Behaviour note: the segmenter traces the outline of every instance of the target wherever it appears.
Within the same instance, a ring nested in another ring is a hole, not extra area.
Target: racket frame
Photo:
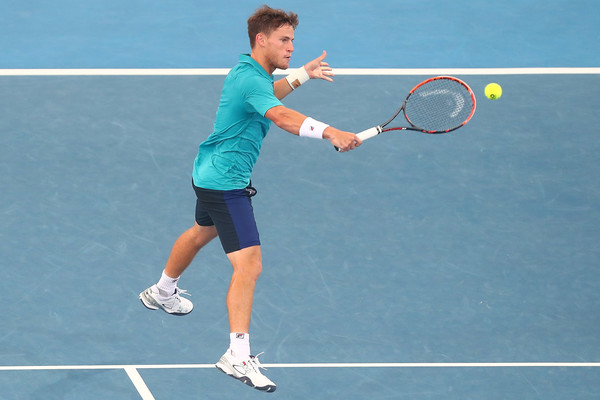
[[[470,87],[463,81],[457,78],[450,76],[436,76],[425,80],[416,85],[409,93],[403,102],[401,106],[392,117],[382,124],[358,133],[357,135],[361,140],[365,140],[381,133],[396,130],[411,130],[431,134],[441,134],[453,131],[463,126],[470,121],[474,114],[476,109],[476,98],[474,93]],[[415,91],[422,86],[430,82],[441,79],[448,79],[460,83],[468,92],[471,98],[473,105],[471,112],[467,118],[460,124],[447,130],[426,130],[414,125],[410,119],[406,114],[406,104]],[[406,120],[411,125],[406,127],[397,127],[385,128],[402,112]]]
[[[476,98],[472,89],[463,81],[455,77],[449,76],[436,76],[425,80],[416,85],[408,94],[400,107],[391,118],[382,124],[365,130],[356,134],[363,141],[370,138],[385,132],[397,130],[408,130],[417,131],[430,134],[441,134],[451,132],[467,124],[474,115],[476,108]],[[473,103],[473,106],[470,114],[461,124],[446,130],[426,130],[414,125],[406,114],[406,104],[415,91],[427,83],[441,79],[448,79],[459,83],[466,89],[470,96]],[[402,127],[403,126],[386,128],[402,111],[405,118],[410,126]],[[338,151],[340,150],[336,147]]]
[[[470,121],[474,114],[476,109],[476,98],[474,93],[467,83],[457,78],[450,76],[435,76],[419,83],[408,94],[402,105],[394,115],[394,116],[380,126],[383,132],[395,130],[412,130],[432,134],[439,134],[451,132],[463,126]],[[451,80],[460,84],[467,90],[471,98],[473,105],[471,112],[463,122],[456,126],[446,130],[429,130],[423,129],[415,125],[406,114],[406,105],[412,95],[416,91],[422,86],[433,81],[440,80],[442,79]],[[388,124],[392,122],[400,112],[403,112],[405,119],[410,125],[410,127],[399,127],[385,128]]]

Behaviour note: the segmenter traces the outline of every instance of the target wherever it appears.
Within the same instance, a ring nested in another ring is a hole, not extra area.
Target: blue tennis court
[[[338,155],[327,142],[295,137],[272,126],[252,178],[259,192],[253,201],[261,236],[264,268],[256,290],[251,330],[253,350],[266,352],[261,358],[279,389],[273,396],[257,392],[217,371],[213,366],[229,343],[225,297],[232,269],[217,241],[207,246],[179,282],[191,295],[197,310],[184,318],[146,310],[136,296],[159,276],[175,238],[193,223],[195,197],[191,185],[191,167],[199,144],[211,131],[224,75],[118,75],[119,68],[230,68],[247,48],[245,19],[260,3],[232,2],[226,24],[220,16],[224,5],[201,6],[191,1],[78,2],[63,0],[52,3],[3,1],[0,31],[5,52],[0,57],[0,216],[0,249],[5,299],[0,356],[0,399],[86,399],[253,398],[272,396],[288,399],[597,399],[600,394],[600,171],[598,138],[600,85],[598,41],[599,7],[592,1],[459,2],[451,5],[437,2],[331,2],[318,9],[314,0],[298,5],[285,1],[270,5],[298,11],[300,18],[292,64],[298,66],[326,49],[333,68],[500,68],[456,75],[470,84],[479,98],[476,114],[466,127],[447,135],[389,134],[370,139],[355,151]],[[334,83],[312,82],[286,98],[285,105],[343,129],[358,131],[384,121],[423,74],[338,75]],[[568,67],[572,73],[504,73],[502,68]],[[505,92],[499,101],[486,100],[482,90],[488,82],[499,82]],[[427,13],[445,29],[432,31],[419,26],[418,17]],[[100,68],[88,77],[61,72],[64,68]],[[503,26],[490,31],[487,15],[498,15]],[[57,69],[46,76],[29,69]],[[403,40],[404,46],[390,50],[387,45]],[[391,25],[402,14],[405,26]]]

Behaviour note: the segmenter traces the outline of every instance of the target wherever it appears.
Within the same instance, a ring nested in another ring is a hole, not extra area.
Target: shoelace
[[[174,295],[180,295],[178,294],[186,295],[191,297],[192,296],[188,291],[184,289],[176,288]]]
[[[254,356],[251,355],[250,358],[250,362],[256,366],[257,368],[261,368],[265,370],[267,370],[267,368],[263,366],[262,365],[258,357],[263,354],[265,353],[263,352],[261,352]]]
[[[175,307],[175,303],[179,304],[180,306],[181,302],[181,299],[179,295],[181,294],[182,295],[190,296],[191,298],[191,294],[186,291],[188,290],[176,288],[175,292],[171,298],[172,306],[173,307]]]

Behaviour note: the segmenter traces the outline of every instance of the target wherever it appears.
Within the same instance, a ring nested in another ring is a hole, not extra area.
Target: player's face
[[[294,36],[294,28],[290,25],[283,25],[271,33],[267,38],[267,51],[269,63],[275,68],[284,69],[288,69],[292,53],[294,50],[293,44]]]

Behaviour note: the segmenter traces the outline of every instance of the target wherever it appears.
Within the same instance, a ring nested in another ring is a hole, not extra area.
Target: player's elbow
[[[293,120],[293,114],[290,110],[283,106],[277,106],[270,109],[265,113],[265,117],[272,121],[276,125],[280,128],[288,131],[292,128]]]

